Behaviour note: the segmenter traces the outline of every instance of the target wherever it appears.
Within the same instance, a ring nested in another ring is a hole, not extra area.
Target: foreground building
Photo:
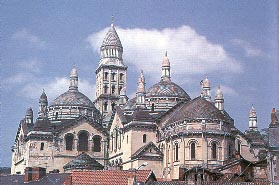
[[[255,110],[252,106],[249,116],[249,129],[244,133],[235,128],[234,121],[225,109],[224,97],[220,85],[214,98],[211,97],[211,85],[207,76],[201,83],[201,95],[192,99],[182,88],[171,80],[171,64],[166,53],[163,59],[161,68],[162,72],[161,79],[147,90],[143,71],[139,76],[136,97],[129,99],[126,95],[126,79],[127,67],[122,59],[123,47],[113,24],[112,24],[100,48],[100,61],[96,71],[96,99],[94,103],[78,90],[78,74],[75,66],[71,72],[68,91],[59,96],[49,105],[46,93],[44,91],[39,100],[39,111],[36,120],[31,107],[27,111],[25,117],[20,123],[12,151],[12,174],[23,174],[26,167],[45,167],[48,172],[70,172],[74,170],[126,170],[137,169],[143,162],[149,162],[145,169],[152,169],[156,177],[168,180],[180,180],[195,183],[203,181],[212,181],[223,178],[225,174],[237,174],[240,181],[252,181],[256,178],[266,179],[266,160],[267,144],[257,127],[257,116]]]

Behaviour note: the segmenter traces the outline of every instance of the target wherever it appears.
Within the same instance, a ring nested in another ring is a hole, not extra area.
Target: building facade
[[[25,118],[20,121],[16,136],[15,143],[12,148],[12,174],[23,173],[26,167],[45,167],[48,171],[56,171],[65,172],[75,170],[89,170],[106,169],[123,170],[136,169],[144,162],[149,162],[145,168],[153,170],[157,177],[178,180],[188,180],[194,183],[200,179],[206,181],[217,179],[227,170],[241,163],[250,162],[249,166],[254,168],[253,172],[246,173],[245,180],[252,180],[265,169],[258,166],[260,161],[266,161],[266,143],[257,128],[256,110],[252,108],[249,115],[249,128],[247,132],[243,133],[236,128],[233,120],[225,109],[223,93],[219,85],[215,98],[211,98],[211,86],[208,76],[201,83],[201,95],[192,99],[185,90],[171,80],[171,63],[166,53],[163,58],[161,67],[162,73],[160,81],[147,89],[143,70],[139,76],[136,97],[130,99],[126,96],[127,68],[123,61],[123,48],[113,23],[108,31],[100,48],[100,61],[96,71],[96,98],[93,102],[78,90],[78,74],[76,66],[70,73],[69,90],[59,96],[49,105],[46,93],[44,91],[39,99],[39,111],[36,119],[31,108],[27,110]]]

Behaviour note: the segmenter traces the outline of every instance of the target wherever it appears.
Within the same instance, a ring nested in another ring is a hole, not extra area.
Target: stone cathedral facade
[[[123,58],[123,47],[113,23],[106,35],[100,48],[100,60],[96,70],[96,98],[93,102],[78,90],[78,72],[75,66],[70,74],[69,89],[49,104],[45,91],[39,98],[39,112],[35,118],[32,108],[28,109],[24,118],[20,121],[14,144],[12,148],[12,174],[23,174],[26,167],[46,167],[48,172],[69,172],[73,170],[101,170],[106,169],[125,170],[138,168],[143,162],[149,162],[145,169],[152,169],[158,178],[186,180],[190,182],[214,180],[219,178],[234,166],[251,163],[249,169],[243,172],[246,179],[252,179],[256,175],[265,177],[265,169],[261,165],[265,163],[266,143],[257,126],[257,116],[255,110],[252,106],[249,116],[249,128],[244,134],[236,128],[233,120],[225,108],[224,96],[219,85],[216,95],[211,96],[211,84],[207,77],[201,81],[201,95],[192,99],[184,89],[171,80],[171,63],[166,52],[163,58],[161,68],[162,74],[157,83],[147,89],[143,70],[139,75],[136,97],[126,97],[127,72],[128,68],[125,64]]]

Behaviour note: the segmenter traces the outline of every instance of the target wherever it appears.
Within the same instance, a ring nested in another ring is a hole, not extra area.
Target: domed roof
[[[52,103],[52,105],[65,105],[79,106],[94,107],[94,105],[90,99],[86,96],[80,92],[78,91],[74,91],[68,90],[68,91],[62,94],[55,99]]]
[[[234,121],[230,117],[225,111],[223,112],[216,108],[213,103],[212,103],[208,101],[204,98],[200,96],[196,98],[187,103],[185,103],[181,106],[176,107],[176,108],[170,116],[166,124],[175,123],[173,122],[181,121],[185,119],[208,119],[213,120],[217,119],[218,120],[222,120],[227,122],[231,122]]]
[[[172,97],[184,98],[188,100],[190,100],[190,96],[179,86],[173,82],[169,81],[165,81],[161,80],[160,82],[154,85],[150,88],[148,89],[147,93],[147,97],[159,97],[163,96]]]
[[[113,25],[113,23],[110,28],[103,41],[102,46],[102,47],[107,46],[117,46],[122,48],[122,45],[118,35]]]
[[[31,107],[29,107],[26,112],[26,116],[33,116],[33,111]]]
[[[170,67],[170,62],[167,56],[167,52],[166,51],[165,56],[163,59],[162,63],[162,67]]]

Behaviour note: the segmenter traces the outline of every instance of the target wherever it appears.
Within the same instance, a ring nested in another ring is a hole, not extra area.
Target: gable
[[[142,147],[137,151],[133,154],[131,158],[134,159],[143,159],[158,160],[162,160],[163,158],[163,154],[156,145],[152,142],[151,142],[146,145]]]

